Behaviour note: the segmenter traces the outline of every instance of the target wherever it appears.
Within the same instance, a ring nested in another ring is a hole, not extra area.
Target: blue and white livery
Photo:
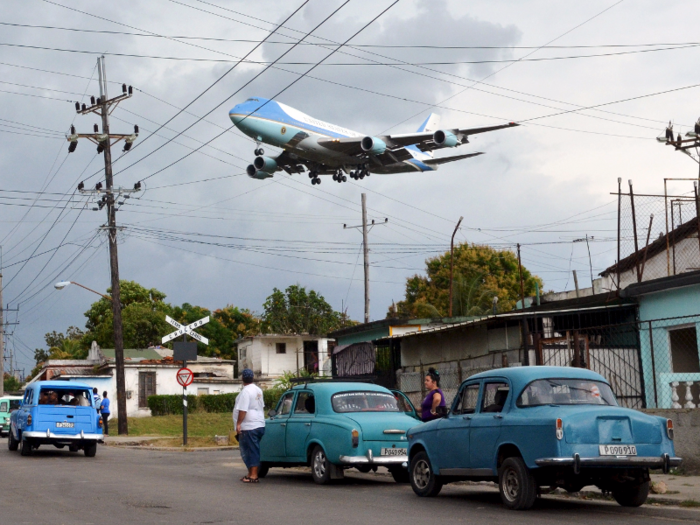
[[[229,116],[236,127],[256,141],[255,160],[247,169],[248,176],[262,180],[273,176],[275,172],[283,170],[290,174],[308,171],[312,184],[320,184],[319,175],[331,174],[336,182],[347,181],[346,172],[354,179],[361,179],[373,172],[384,174],[417,171],[421,172],[437,170],[438,165],[479,155],[483,152],[437,158],[432,157],[435,149],[456,147],[469,142],[468,137],[472,135],[517,126],[516,123],[477,128],[439,129],[439,115],[431,114],[415,133],[391,135],[370,136],[319,120],[284,104],[272,100],[256,97],[237,105],[229,112]],[[262,142],[284,149],[277,157],[267,157],[259,146]]]

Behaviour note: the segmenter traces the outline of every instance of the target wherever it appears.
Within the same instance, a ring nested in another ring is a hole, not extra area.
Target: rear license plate
[[[637,450],[635,445],[599,445],[599,454],[602,456],[637,456]]]
[[[72,422],[57,422],[56,425],[57,428],[74,428],[74,423]]]
[[[398,456],[407,455],[407,449],[405,448],[381,448],[381,456]]]

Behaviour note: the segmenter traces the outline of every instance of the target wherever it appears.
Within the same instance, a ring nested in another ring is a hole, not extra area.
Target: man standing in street
[[[258,469],[260,465],[260,443],[265,431],[263,391],[253,383],[254,377],[253,371],[245,368],[242,373],[242,379],[245,386],[237,396],[233,412],[233,419],[239,443],[241,456],[248,470],[248,474],[240,480],[245,483],[258,483]]]
[[[100,405],[100,410],[103,423],[103,427],[104,435],[108,437],[108,420],[110,416],[110,400],[108,399],[108,395],[107,391],[103,391],[103,398]]]

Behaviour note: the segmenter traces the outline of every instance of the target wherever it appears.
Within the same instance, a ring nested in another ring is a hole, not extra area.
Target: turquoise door
[[[288,461],[306,461],[306,451],[308,439],[313,423],[315,416],[315,399],[312,392],[308,391],[302,391],[297,394],[295,405],[292,412],[287,421],[286,434],[285,440],[286,446],[286,456]]]
[[[496,449],[500,435],[504,408],[508,400],[509,386],[504,379],[484,383],[482,399],[479,410],[472,418],[470,432],[470,462],[471,468],[495,468],[495,459]]]
[[[442,474],[447,474],[442,470],[469,468],[470,455],[469,451],[470,445],[470,426],[476,409],[480,384],[477,382],[464,385],[453,404],[453,408],[448,416],[439,421],[436,441],[437,465]]]
[[[285,444],[286,430],[294,398],[294,392],[287,392],[280,400],[277,407],[277,414],[266,422],[265,433],[261,442],[261,459],[265,461],[286,461],[286,448]]]

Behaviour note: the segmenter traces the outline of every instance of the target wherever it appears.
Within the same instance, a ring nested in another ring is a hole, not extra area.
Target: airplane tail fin
[[[440,115],[433,113],[432,112],[418,129],[417,132],[432,132],[437,131],[439,126],[440,120]]]

